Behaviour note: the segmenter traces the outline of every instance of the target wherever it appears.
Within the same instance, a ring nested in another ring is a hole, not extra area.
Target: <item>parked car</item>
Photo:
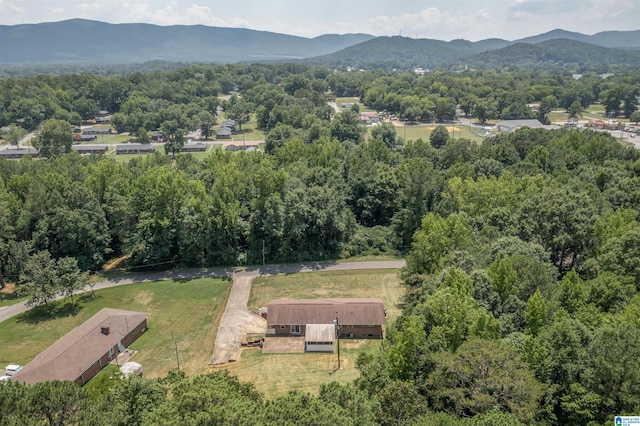
[[[8,381],[12,378],[11,377],[7,375],[4,375],[0,376],[0,382],[7,381]]]
[[[18,373],[22,368],[22,366],[20,365],[10,364],[5,367],[5,375],[10,376],[12,376]]]

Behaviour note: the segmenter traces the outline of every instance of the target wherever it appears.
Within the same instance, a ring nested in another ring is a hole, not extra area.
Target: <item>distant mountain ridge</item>
[[[313,38],[307,38],[255,30],[235,28],[212,27],[197,25],[164,27],[150,24],[112,24],[81,19],[73,19],[59,22],[5,26],[0,26],[0,64],[31,63],[95,63],[99,62],[118,63],[136,63],[158,60],[185,62],[229,63],[275,59],[295,59],[327,54],[373,38],[373,36],[364,34],[326,35]]]
[[[640,65],[640,31],[604,32],[591,36],[563,30],[554,30],[546,33],[514,41],[498,39],[490,39],[473,42],[459,39],[448,42],[428,39],[414,39],[399,37],[378,37],[333,53],[303,60],[306,63],[336,67],[404,69],[415,67],[431,69],[440,67],[455,68],[466,66],[477,68],[494,67],[492,68],[550,65],[604,66],[609,65]]]
[[[0,26],[0,65],[63,64],[93,64],[97,66],[140,63],[154,61],[216,63],[260,62],[300,60],[305,63],[334,67],[348,66],[364,68],[378,67],[404,69],[411,67],[426,68],[472,66],[516,66],[544,63],[594,64],[598,65],[617,64],[634,65],[640,63],[637,58],[640,53],[640,31],[609,31],[588,35],[559,29],[514,41],[492,38],[475,42],[460,39],[449,41],[400,37],[376,37],[365,34],[327,34],[312,38],[307,38],[256,30],[195,25],[160,26],[140,23],[126,24],[112,24],[81,19],[74,19],[66,21],[8,26]]]

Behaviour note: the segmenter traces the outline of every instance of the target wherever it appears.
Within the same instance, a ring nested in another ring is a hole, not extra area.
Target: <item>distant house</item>
[[[260,141],[249,141],[245,142],[242,142],[242,144],[230,143],[225,143],[224,148],[228,151],[245,151],[249,152],[254,151],[260,145]]]
[[[108,154],[108,145],[72,145],[72,150],[81,154]]]
[[[105,117],[110,115],[110,112],[106,110],[101,110],[97,112],[97,117]]]
[[[216,138],[219,139],[230,139],[232,135],[232,130],[226,127],[221,127],[223,128],[218,129],[216,133]]]
[[[379,122],[380,120],[379,114],[376,112],[361,112],[359,116],[361,121],[368,125],[375,124]]]
[[[152,144],[129,143],[123,143],[125,144],[120,144],[116,146],[116,154],[132,154],[151,153],[155,152],[155,148]]]
[[[163,133],[160,131],[154,131],[149,134],[151,140],[158,142],[163,142],[164,138],[163,137]]]
[[[83,134],[75,133],[73,139],[78,142],[87,142],[96,140],[97,136],[94,134]]]
[[[39,155],[39,150],[34,148],[20,148],[18,149],[8,149],[0,150],[0,158],[12,159],[17,158],[21,158],[25,156],[29,156],[36,157]]]
[[[327,326],[334,327],[334,320],[338,319],[339,328],[338,335],[343,338],[382,338],[386,314],[382,300],[375,298],[335,298],[331,299],[303,299],[293,300],[283,299],[275,300],[268,304],[266,316],[267,323],[266,336],[305,336],[306,346],[309,351],[308,344],[329,345]]]
[[[226,120],[221,124],[221,128],[228,128],[232,130],[233,132],[235,129],[237,124],[235,120]]]
[[[198,142],[194,143],[190,143],[184,144],[184,145],[181,150],[183,152],[205,152],[207,149],[207,144]]]
[[[111,120],[111,116],[96,116],[95,118],[95,122],[98,124],[109,124]]]
[[[342,109],[351,109],[353,107],[354,103],[343,103],[341,106]]]
[[[90,127],[92,128],[87,128],[82,131],[83,136],[84,135],[107,135],[112,133],[111,128],[107,127]]]
[[[83,385],[147,330],[147,319],[150,314],[109,308],[104,308],[82,324],[71,331],[42,352],[19,372],[12,377],[13,380],[27,384],[33,384],[46,381],[57,380],[71,381],[79,385]]]

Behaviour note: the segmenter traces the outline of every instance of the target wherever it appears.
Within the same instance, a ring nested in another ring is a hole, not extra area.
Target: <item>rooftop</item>
[[[383,300],[376,298],[332,298],[330,299],[300,299],[296,300],[284,299],[273,300],[267,307],[267,323],[273,325],[329,324],[333,324],[337,314],[340,325],[383,325],[385,321],[385,313]]]

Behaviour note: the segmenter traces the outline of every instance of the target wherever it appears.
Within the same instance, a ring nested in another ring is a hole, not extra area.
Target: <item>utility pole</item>
[[[334,321],[336,335],[337,347],[338,365],[338,369],[342,368],[341,367],[340,353],[339,334],[340,327],[339,323],[339,319],[338,312],[336,312],[336,317]]]
[[[179,356],[177,342],[176,342],[174,337],[174,333],[172,331],[172,340],[174,341],[176,357],[177,365],[178,370],[180,370]]]

